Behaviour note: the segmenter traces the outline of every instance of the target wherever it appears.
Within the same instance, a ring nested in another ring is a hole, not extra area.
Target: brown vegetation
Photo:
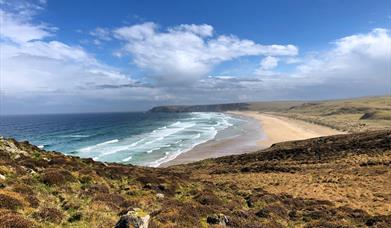
[[[25,142],[21,143],[5,139],[0,139],[0,173],[4,178],[0,178],[0,227],[31,227],[35,225],[43,227],[69,226],[76,227],[113,227],[122,215],[135,208],[140,208],[142,212],[150,215],[149,227],[220,227],[224,226],[237,227],[346,227],[359,226],[390,227],[391,223],[391,130],[341,135],[275,144],[271,148],[254,153],[210,159],[194,163],[164,168],[152,168],[115,164],[106,164],[88,159],[69,157],[58,153],[43,151]]]

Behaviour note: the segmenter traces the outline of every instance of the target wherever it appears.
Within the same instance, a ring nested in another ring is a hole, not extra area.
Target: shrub
[[[41,181],[46,184],[51,185],[63,185],[67,182],[74,182],[75,180],[71,173],[65,170],[51,170],[47,171],[41,175]]]
[[[0,192],[0,208],[3,208],[11,210],[15,210],[23,206],[23,204],[22,202],[16,194],[11,192]]]
[[[196,201],[203,205],[221,205],[222,203],[220,199],[214,194],[211,192],[203,192],[201,193],[195,197]]]
[[[27,220],[20,215],[21,214],[10,212],[8,213],[0,211],[0,227],[4,227],[5,228],[9,227],[16,228],[29,228],[34,227],[34,225],[31,221]]]
[[[55,208],[50,208],[44,207],[46,208],[43,208],[33,214],[33,217],[41,221],[45,221],[55,223],[60,223],[63,217],[63,216],[62,212]]]

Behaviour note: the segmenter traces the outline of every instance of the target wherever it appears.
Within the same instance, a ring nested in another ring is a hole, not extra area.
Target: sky
[[[333,99],[391,94],[391,1],[335,0],[264,1],[250,0],[235,1],[231,0],[163,1],[141,1],[39,0],[35,1],[15,0],[0,0],[0,114],[20,114],[143,111],[157,105],[178,104],[201,104],[279,100],[308,100]]]

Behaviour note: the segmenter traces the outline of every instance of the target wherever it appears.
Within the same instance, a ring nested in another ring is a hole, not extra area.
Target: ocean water
[[[222,113],[140,113],[110,113],[86,114],[27,115],[0,116],[0,135],[7,137],[12,137],[18,140],[27,140],[41,148],[60,152],[81,157],[88,157],[98,161],[126,163],[156,167],[163,163],[168,161],[200,144],[215,138],[218,133],[228,128],[238,126],[245,120]]]

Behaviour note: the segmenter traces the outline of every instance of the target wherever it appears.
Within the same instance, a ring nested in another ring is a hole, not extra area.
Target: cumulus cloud
[[[361,87],[365,85],[369,87],[377,82],[386,83],[378,88],[383,90],[391,85],[386,81],[391,79],[391,37],[388,30],[384,29],[374,29],[370,32],[365,34],[357,34],[339,39],[334,42],[335,47],[330,50],[311,57],[297,67],[297,71],[293,75],[294,77],[311,78],[320,82],[326,82],[330,83],[334,81],[344,84],[357,83],[362,83]]]
[[[141,40],[154,35],[157,25],[151,22],[147,22],[142,24],[125,27],[119,28],[114,31],[116,37],[120,39],[127,40]]]
[[[275,68],[276,67],[277,67],[279,59],[275,57],[269,56],[268,56],[261,60],[260,66],[262,70],[270,70]]]
[[[391,36],[388,30],[378,28],[364,34],[357,34],[341,38],[333,42],[333,48],[317,54],[312,54],[294,62],[299,63],[293,72],[285,73],[282,76],[273,78],[265,78],[264,82],[267,87],[273,87],[277,97],[283,94],[282,98],[310,98],[314,99],[327,98],[331,98],[373,95],[391,94]]]
[[[209,37],[213,35],[213,27],[210,25],[205,24],[201,25],[190,24],[184,24],[174,27],[168,29],[168,31],[173,32],[188,32],[199,35],[199,36],[204,37]]]
[[[253,41],[239,38],[233,35],[227,35],[213,36],[213,27],[205,24],[201,25],[187,24],[171,27],[164,31],[160,31],[155,23],[151,22],[123,27],[119,28],[114,31],[115,37],[125,42],[122,50],[122,54],[130,54],[133,58],[134,63],[139,67],[143,69],[149,74],[157,77],[165,82],[185,82],[197,80],[208,75],[216,64],[245,56],[260,56],[264,55],[283,56],[294,56],[298,54],[298,48],[293,45],[264,45],[258,44]]]
[[[201,79],[191,90],[175,91],[180,98],[182,103],[192,103],[194,99],[200,103],[209,103],[272,100],[297,99],[330,99],[334,98],[391,94],[391,39],[390,32],[385,29],[374,29],[367,33],[351,35],[334,41],[330,49],[316,54],[312,53],[295,59],[288,57],[280,61],[290,64],[298,64],[292,71],[280,73],[273,71],[275,64],[273,59],[266,57],[261,61],[260,68],[255,71],[260,75],[238,76],[213,76]]]

